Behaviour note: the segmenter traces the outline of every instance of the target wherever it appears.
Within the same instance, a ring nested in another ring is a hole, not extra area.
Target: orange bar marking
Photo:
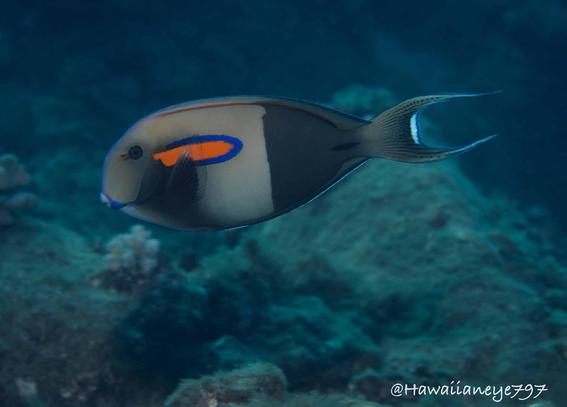
[[[153,154],[153,158],[156,160],[161,160],[164,166],[169,167],[174,166],[183,153],[187,152],[190,158],[195,161],[205,160],[218,157],[228,153],[233,147],[233,145],[224,141],[207,141],[209,142],[198,143],[176,147],[160,152]]]

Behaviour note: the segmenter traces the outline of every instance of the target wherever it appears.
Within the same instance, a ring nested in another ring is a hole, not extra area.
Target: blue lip
[[[115,200],[110,197],[110,196],[103,192],[101,192],[100,197],[102,202],[104,203],[111,208],[114,209],[118,210],[123,208],[129,203],[123,203]]]
[[[109,204],[109,207],[116,210],[121,209],[127,205],[126,203],[122,203],[114,200],[111,200]]]

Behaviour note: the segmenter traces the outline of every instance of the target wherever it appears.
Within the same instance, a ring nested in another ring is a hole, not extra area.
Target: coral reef
[[[14,213],[20,210],[34,208],[37,203],[37,199],[34,193],[20,190],[21,188],[26,187],[30,184],[31,178],[29,174],[16,156],[12,154],[0,154],[0,229],[4,227],[10,226],[15,223],[15,217]]]
[[[283,368],[294,387],[308,388],[316,383],[329,386],[346,382],[357,368],[372,366],[380,361],[380,349],[359,326],[365,315],[354,318],[349,309],[322,299],[316,289],[309,287],[310,282],[301,287],[291,281],[287,276],[255,256],[255,248],[251,246],[220,250],[215,256],[204,258],[198,269],[187,275],[166,276],[142,298],[140,303],[117,328],[116,336],[118,355],[125,363],[133,364],[143,372],[150,368],[157,374],[173,381],[184,375],[196,375],[208,373],[212,364],[217,368],[229,369],[242,364],[257,361],[269,361]],[[317,379],[304,373],[308,371],[318,371]]]
[[[154,279],[159,270],[160,260],[160,240],[152,238],[152,234],[142,225],[133,225],[128,233],[119,234],[112,238],[105,246],[107,253],[104,257],[104,271],[92,279],[95,284],[100,284],[106,287],[122,291],[134,291],[146,285]]]

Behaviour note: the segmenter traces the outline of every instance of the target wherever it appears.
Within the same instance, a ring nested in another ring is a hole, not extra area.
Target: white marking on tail
[[[412,116],[410,120],[411,136],[414,142],[420,145],[419,130],[417,121],[418,117],[418,112],[417,112],[412,115]]]

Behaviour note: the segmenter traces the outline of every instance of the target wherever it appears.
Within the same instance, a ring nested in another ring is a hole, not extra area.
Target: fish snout
[[[103,192],[100,193],[100,198],[101,202],[108,206],[109,208],[114,209],[120,209],[126,206],[126,204],[112,199],[110,196]]]

